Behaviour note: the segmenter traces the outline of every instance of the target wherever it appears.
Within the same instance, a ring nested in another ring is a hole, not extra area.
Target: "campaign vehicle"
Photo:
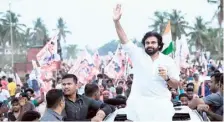
[[[175,112],[175,113],[172,119],[174,121],[181,121],[185,122],[183,121],[190,122],[196,122],[194,121],[201,122],[206,121],[210,122],[210,121],[205,112],[198,112],[197,110],[193,110],[191,109],[187,106],[183,106],[179,105],[181,106],[174,106]],[[108,122],[115,121],[123,121],[127,120],[127,115],[125,113],[125,108],[120,108],[122,109],[117,109],[114,113],[110,114],[104,121]]]

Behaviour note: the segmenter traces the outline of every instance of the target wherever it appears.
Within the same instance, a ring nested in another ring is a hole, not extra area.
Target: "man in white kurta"
[[[127,106],[125,110],[128,119],[134,121],[172,121],[172,117],[175,111],[174,110],[173,105],[171,101],[171,94],[167,87],[167,83],[170,87],[176,88],[180,85],[178,81],[179,81],[179,74],[180,72],[177,67],[174,61],[171,57],[164,55],[159,52],[163,49],[162,36],[155,32],[150,32],[146,33],[142,41],[143,46],[144,44],[145,50],[139,48],[131,42],[128,39],[119,21],[121,17],[121,5],[117,5],[114,11],[114,21],[116,30],[121,43],[124,49],[129,55],[133,63],[133,67],[134,67],[133,71],[134,77],[130,95],[127,101]]]
[[[166,68],[167,70],[168,76],[179,80],[179,71],[175,63],[172,58],[161,53],[159,53],[159,57],[156,60],[152,61],[150,57],[140,48],[139,48],[131,42],[127,42],[129,43],[123,45],[124,50],[128,52],[130,56],[133,63],[134,68],[133,71],[134,77],[131,92],[127,102],[127,116],[129,120],[146,121],[150,120],[157,121],[162,120],[167,121],[171,121],[172,117],[174,114],[174,110],[173,105],[171,101],[171,94],[167,87],[167,85],[166,81],[159,76],[158,73],[159,72],[158,67],[162,66]]]

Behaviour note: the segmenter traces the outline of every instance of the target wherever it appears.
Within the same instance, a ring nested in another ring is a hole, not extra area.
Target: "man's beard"
[[[151,48],[147,47],[149,48],[145,48],[145,52],[150,56],[151,56],[158,52],[160,50],[157,48]]]

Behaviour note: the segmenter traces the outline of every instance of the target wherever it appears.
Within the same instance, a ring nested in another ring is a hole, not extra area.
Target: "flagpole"
[[[11,54],[12,52],[11,56],[12,58],[11,62],[12,72],[14,69],[14,57],[13,44],[13,38],[12,25],[13,27],[12,23],[12,19],[11,6],[11,1],[9,1],[9,7],[10,21],[10,33],[11,47]]]
[[[114,60],[116,55],[117,55],[120,45],[118,44],[117,48],[114,55],[113,56],[111,60],[105,67],[106,69]]]
[[[125,63],[126,69],[125,75],[126,74],[125,78],[127,79],[128,74],[129,72],[128,73],[129,66],[127,53],[125,51],[125,61],[126,65]]]

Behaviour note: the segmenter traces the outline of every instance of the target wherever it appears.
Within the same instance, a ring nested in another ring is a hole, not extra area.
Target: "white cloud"
[[[66,21],[68,28],[72,33],[72,35],[68,35],[67,39],[68,43],[75,43],[82,47],[88,44],[93,47],[97,47],[113,39],[117,39],[117,36],[114,27],[112,19],[112,9],[117,1],[113,0],[12,0],[12,10],[22,15],[21,22],[31,26],[33,25],[33,21],[40,16],[44,21],[50,31],[56,27],[57,18],[62,17]],[[127,33],[130,38],[136,37],[137,39],[141,39],[144,33],[149,30],[148,25],[153,22],[148,19],[148,18],[153,16],[154,11],[159,10],[171,11],[173,9],[178,9],[185,13],[186,13],[186,19],[189,23],[193,24],[196,16],[202,16],[205,20],[209,21],[213,15],[217,7],[213,5],[208,4],[206,0],[122,0],[123,5],[123,9],[122,23]],[[8,0],[0,0],[0,11],[4,11],[8,9]]]

